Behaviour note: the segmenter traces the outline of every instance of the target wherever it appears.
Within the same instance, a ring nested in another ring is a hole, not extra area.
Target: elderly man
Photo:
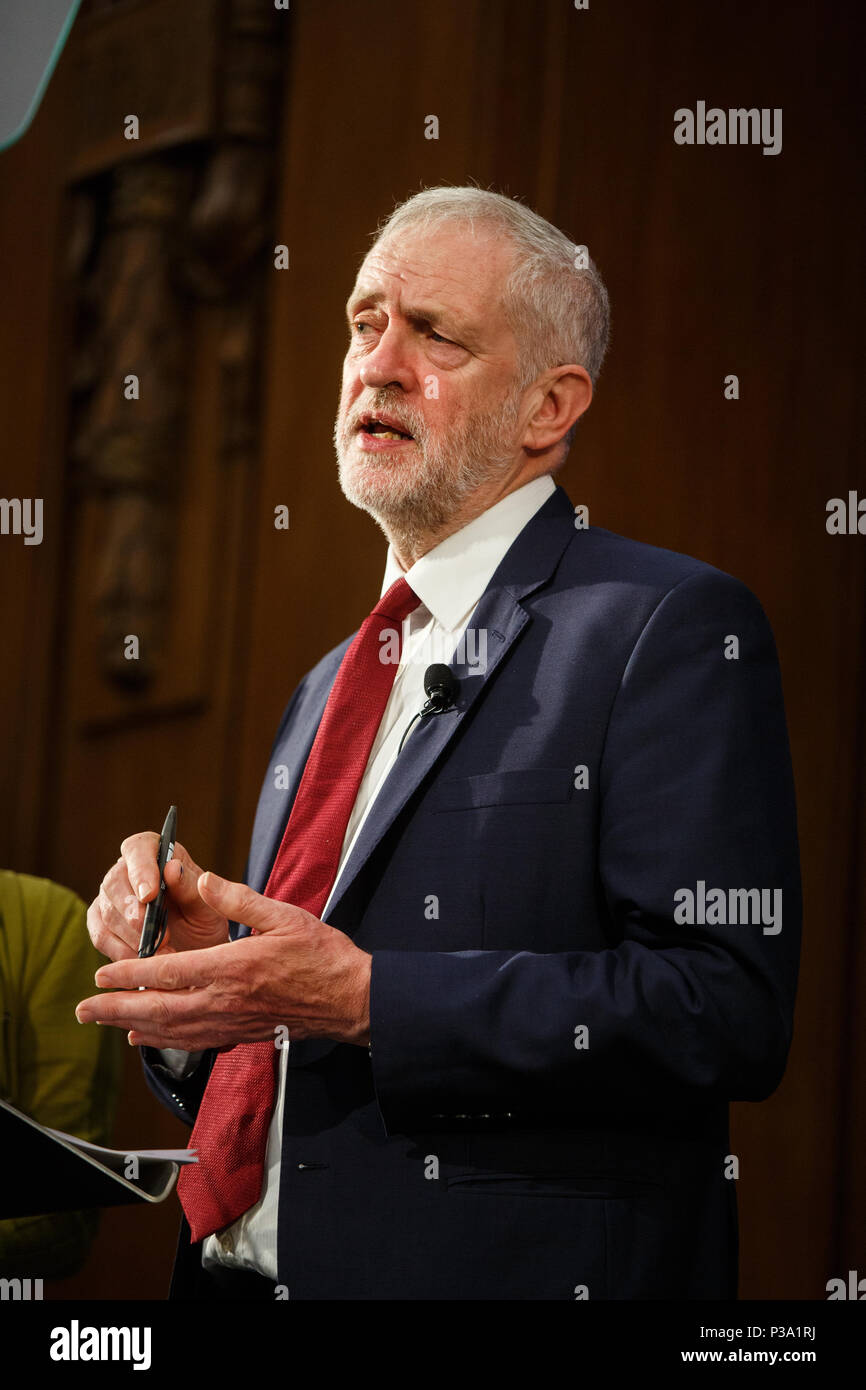
[[[703,563],[586,526],[553,478],[592,395],[608,337],[607,295],[587,252],[520,203],[472,187],[426,190],[395,210],[364,260],[347,305],[349,337],[335,439],[344,494],[376,519],[389,541],[381,599],[356,635],[320,660],[292,695],[278,730],[257,811],[245,886],[203,871],[180,844],[165,876],[171,901],[167,944],[153,960],[134,960],[144,908],[159,886],[153,832],[129,837],[88,914],[93,942],[113,960],[96,978],[116,992],[82,1002],[78,1016],[120,1026],[142,1047],[149,1084],[189,1124],[202,1161],[178,1183],[186,1216],[172,1290],[176,1297],[342,1299],[547,1299],[728,1298],[736,1296],[736,1203],[728,1134],[728,1101],[766,1097],[779,1083],[789,1046],[798,957],[800,903],[794,801],[774,640],[757,600],[738,582]]]

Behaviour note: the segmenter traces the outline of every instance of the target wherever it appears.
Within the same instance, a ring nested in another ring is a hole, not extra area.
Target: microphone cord
[[[412,717],[403,734],[398,748],[398,752],[397,756],[399,757],[407,737],[417,720],[431,713],[443,712],[438,707],[428,700],[422,708]]]

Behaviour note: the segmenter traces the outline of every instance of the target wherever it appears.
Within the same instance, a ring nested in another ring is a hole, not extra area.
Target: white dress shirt
[[[386,592],[397,578],[404,576],[421,601],[403,627],[403,648],[393,684],[348,823],[335,882],[335,886],[364,822],[393,765],[404,730],[425,701],[423,678],[428,664],[449,661],[497,567],[521,531],[556,488],[551,476],[542,476],[513,491],[460,530],[452,534],[404,571],[389,545],[381,594]],[[277,1281],[277,1234],[282,1127],[288,1047],[281,1048],[276,1100],[268,1137],[261,1199],[228,1227],[204,1240],[202,1264],[250,1269]],[[483,652],[467,638],[466,651],[469,664],[481,663]],[[321,919],[325,921],[335,892],[333,887]],[[175,1053],[171,1059],[174,1071],[181,1058]]]

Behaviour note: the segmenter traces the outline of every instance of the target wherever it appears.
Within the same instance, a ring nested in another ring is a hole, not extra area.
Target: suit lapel
[[[246,882],[258,893],[264,892],[322,715],[341,662],[355,634],[332,651],[305,679],[302,702],[298,708],[288,710],[281,730],[272,747],[268,768],[258,803],[250,849]],[[275,784],[274,770],[279,764],[284,768],[283,783],[278,789]]]
[[[520,600],[549,579],[573,533],[574,510],[562,487],[558,488],[525,527],[501,562],[470,620],[470,628],[487,632],[487,663],[482,674],[471,664],[457,658],[466,655],[465,645],[449,663],[461,685],[454,710],[420,720],[393,766],[366,819],[339,876],[324,918],[330,922],[355,879],[417,787],[446,749],[471,708],[506,657],[515,640],[531,620]]]

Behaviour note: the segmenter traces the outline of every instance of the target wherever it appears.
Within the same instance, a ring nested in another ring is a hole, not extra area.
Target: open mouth
[[[360,432],[370,437],[378,438],[383,440],[402,441],[412,440],[414,437],[409,433],[398,428],[394,422],[382,420],[377,417],[371,417],[360,424]]]

